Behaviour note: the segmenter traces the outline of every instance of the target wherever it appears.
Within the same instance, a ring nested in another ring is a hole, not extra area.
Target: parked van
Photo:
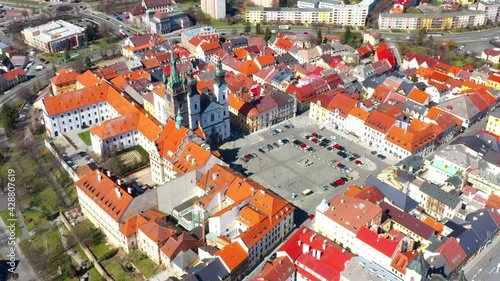
[[[35,66],[35,70],[40,71],[44,69],[44,66],[40,65],[36,65],[38,66]]]

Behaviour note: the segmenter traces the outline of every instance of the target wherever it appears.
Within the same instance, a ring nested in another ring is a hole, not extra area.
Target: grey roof
[[[361,256],[356,256],[349,260],[341,274],[341,280],[357,281],[361,280],[384,281],[394,281],[401,280],[382,267],[372,262]]]
[[[410,173],[404,170],[398,169],[397,171],[397,175],[396,177],[397,181],[402,183],[414,181],[413,180],[416,178],[414,174],[412,173]]]
[[[463,183],[463,179],[461,177],[455,176],[451,176],[453,177],[448,178],[445,182],[450,184],[456,188],[461,188]]]
[[[291,66],[299,63],[297,59],[293,57],[290,53],[286,52],[286,53],[279,55],[275,56],[275,60],[279,63],[277,64],[283,63],[288,66]]]
[[[225,268],[219,258],[216,258],[211,261],[207,263],[202,264],[195,267],[195,271],[189,275],[194,275],[198,281],[214,281],[225,280],[229,276],[229,272]],[[181,280],[196,280],[194,279],[183,279]],[[190,276],[186,276],[186,278],[190,278]]]
[[[424,164],[424,160],[421,156],[412,155],[410,156],[405,158],[398,162],[398,163],[394,165],[400,168],[400,169],[410,171],[411,168],[412,172],[419,170]]]
[[[215,70],[207,70],[209,71],[204,71],[201,73],[197,75],[197,77],[200,81],[208,79],[214,80],[215,78]]]
[[[183,270],[193,263],[198,260],[198,256],[193,250],[189,249],[189,250],[180,253],[176,256],[172,262],[173,263],[179,268]]]
[[[451,143],[451,145],[462,145],[474,151],[480,155],[484,155],[489,151],[491,147],[489,143],[486,141],[482,139],[477,136],[461,136]]]
[[[399,104],[402,110],[404,111],[408,110],[408,111],[417,113],[422,116],[426,114],[429,109],[427,106],[423,105],[420,104],[408,99],[406,103],[401,103]]]
[[[369,176],[364,185],[373,185],[395,206],[399,208],[405,212],[409,212],[413,210],[418,206],[417,202],[402,192],[389,185],[385,183],[373,176]]]
[[[459,197],[443,190],[438,186],[432,183],[425,181],[420,188],[420,191],[439,201],[452,208],[454,208],[458,205],[460,201]]]
[[[386,80],[387,76],[386,75],[382,75],[380,76],[371,78],[371,79],[364,80],[363,83],[362,83],[365,88],[370,88],[375,89],[378,85],[382,85],[385,80]]]
[[[404,81],[399,85],[399,86],[397,90],[396,91],[398,92],[403,91],[405,95],[407,95],[416,87],[415,84]]]
[[[480,131],[475,135],[479,138],[485,141],[490,145],[491,149],[492,150],[496,152],[500,152],[500,141],[498,137],[488,132],[484,131]]]
[[[246,37],[238,37],[240,38],[236,38],[230,39],[231,44],[233,48],[235,48],[244,47],[248,45],[248,42]]]
[[[450,112],[452,114],[457,115],[466,119],[471,119],[475,116],[480,113],[476,106],[472,102],[467,95],[460,95],[456,97],[443,102],[437,105],[438,108],[444,111]]]
[[[425,260],[423,254],[419,250],[419,254],[415,258],[411,260],[407,266],[408,269],[411,269],[415,271],[425,278],[427,275],[430,267],[429,263]]]
[[[286,80],[289,80],[292,76],[293,78],[293,73],[291,70],[287,69],[280,69],[274,76],[272,79],[272,81],[277,83],[280,84]]]

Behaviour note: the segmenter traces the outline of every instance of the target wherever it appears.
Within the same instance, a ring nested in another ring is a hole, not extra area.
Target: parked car
[[[355,164],[359,166],[361,166],[363,164],[361,160],[355,160]]]
[[[383,154],[378,154],[377,157],[378,158],[382,160],[386,159],[386,156],[382,155]]]
[[[318,143],[318,139],[314,137],[310,139],[313,143],[317,144]]]
[[[272,144],[274,147],[279,148],[279,146],[276,142]]]
[[[264,154],[266,152],[261,148],[259,148],[258,151]]]
[[[299,146],[303,144],[303,142],[299,140],[295,139],[295,141],[294,139],[292,143],[295,145]]]
[[[249,154],[253,157],[251,158],[256,158],[259,156],[255,153],[251,153]]]

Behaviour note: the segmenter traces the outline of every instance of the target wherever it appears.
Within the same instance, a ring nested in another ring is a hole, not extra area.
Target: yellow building
[[[500,109],[497,109],[493,111],[489,115],[486,127],[486,131],[490,132],[498,136],[500,136]]]
[[[158,119],[158,116],[156,116],[156,112],[154,104],[154,94],[151,92],[145,95],[144,94],[143,105],[143,106],[146,111],[157,119]]]
[[[314,120],[319,124],[325,124],[328,114],[327,106],[331,101],[333,97],[333,93],[325,93],[315,98],[310,104],[309,117]]]
[[[487,80],[486,83],[487,86],[490,86],[496,89],[496,90],[500,90],[500,76],[494,73],[490,75]]]

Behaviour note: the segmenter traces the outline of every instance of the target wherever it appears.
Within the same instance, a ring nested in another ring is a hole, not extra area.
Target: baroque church
[[[182,125],[194,130],[200,128],[205,136],[207,142],[211,144],[219,143],[230,138],[230,122],[228,98],[228,90],[224,72],[220,59],[217,64],[213,92],[206,94],[200,94],[197,89],[197,82],[194,76],[191,66],[188,73],[179,73],[176,66],[177,61],[173,52],[171,58],[170,77],[163,76],[163,80],[165,92],[165,106],[166,116],[182,122]]]

